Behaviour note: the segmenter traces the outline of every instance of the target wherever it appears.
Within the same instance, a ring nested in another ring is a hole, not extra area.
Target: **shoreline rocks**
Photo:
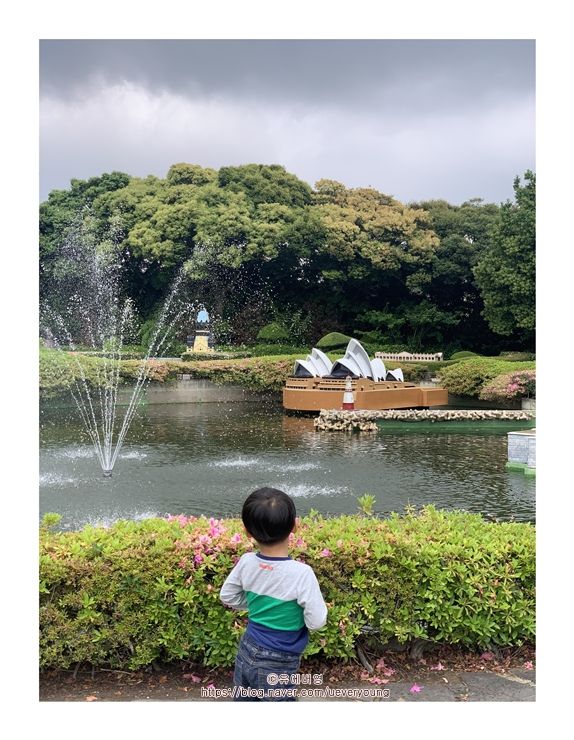
[[[532,421],[535,417],[534,412],[521,410],[442,409],[441,409],[393,409],[389,410],[365,411],[321,410],[318,417],[314,421],[314,428],[319,431],[351,431],[374,432],[378,430],[377,420],[400,421],[406,423],[431,422],[491,421],[495,420],[510,421]]]

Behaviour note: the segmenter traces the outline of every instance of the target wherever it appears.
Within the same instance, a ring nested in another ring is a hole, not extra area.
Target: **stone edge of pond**
[[[518,410],[442,409],[429,410],[423,409],[358,410],[354,411],[342,410],[326,410],[322,409],[314,422],[314,428],[319,431],[355,431],[376,432],[378,429],[377,420],[384,420],[407,423],[428,422],[455,422],[482,421],[506,421],[510,422],[525,421],[532,421],[535,417],[535,413],[531,411]]]

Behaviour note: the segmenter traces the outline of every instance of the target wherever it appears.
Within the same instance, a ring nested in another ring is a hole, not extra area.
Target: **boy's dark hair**
[[[277,543],[286,539],[293,529],[296,517],[296,510],[293,500],[285,493],[277,489],[264,487],[252,492],[244,502],[242,510],[242,520],[247,531],[258,543],[270,545]]]

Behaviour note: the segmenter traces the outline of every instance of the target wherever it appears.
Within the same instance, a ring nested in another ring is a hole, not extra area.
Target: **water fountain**
[[[113,237],[98,242],[87,226],[85,214],[74,222],[60,251],[58,277],[50,292],[41,302],[41,332],[51,346],[69,355],[74,361],[77,371],[71,382],[70,391],[105,477],[110,478],[130,426],[149,381],[154,359],[160,355],[184,319],[188,318],[193,308],[183,295],[184,274],[181,270],[174,280],[161,309],[139,369],[122,419],[118,406],[118,390],[120,383],[120,364],[126,339],[134,332],[135,314],[132,299],[122,297],[122,276],[127,256],[120,251]],[[98,358],[95,384],[88,379],[79,349],[79,343],[90,348],[90,354]]]

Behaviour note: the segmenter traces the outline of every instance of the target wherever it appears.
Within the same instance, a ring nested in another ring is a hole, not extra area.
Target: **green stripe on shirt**
[[[296,600],[285,601],[265,595],[261,595],[250,591],[245,591],[249,614],[249,619],[264,626],[280,630],[299,630],[305,625],[303,608],[298,604]]]

